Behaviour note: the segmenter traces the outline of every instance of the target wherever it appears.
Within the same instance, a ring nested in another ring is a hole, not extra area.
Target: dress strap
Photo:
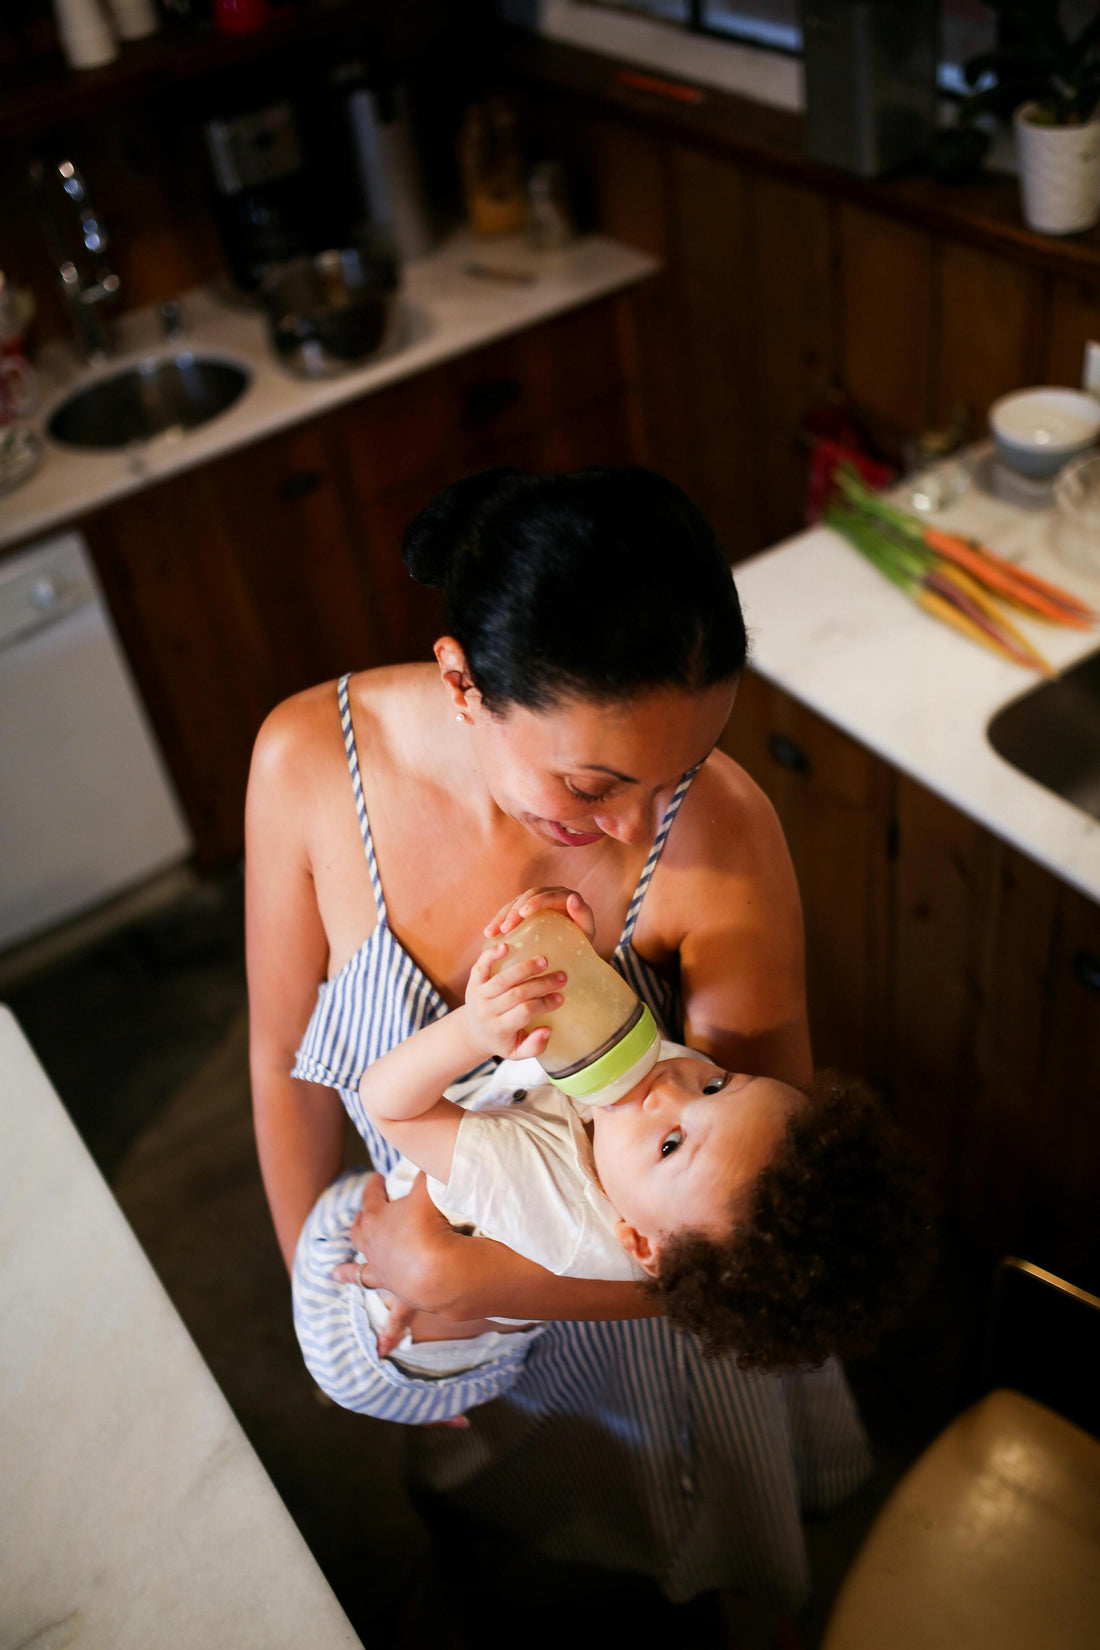
[[[630,944],[639,913],[651,878],[661,855],[666,839],[684,798],[702,763],[684,773],[678,783],[663,816],[628,909],[621,938],[619,942],[620,947]]]
[[[380,925],[387,925],[387,912],[364,798],[359,761],[352,719],[348,687],[350,673],[343,676],[338,682],[338,700],[341,724],[355,804],[366,855],[368,870],[376,905]]]

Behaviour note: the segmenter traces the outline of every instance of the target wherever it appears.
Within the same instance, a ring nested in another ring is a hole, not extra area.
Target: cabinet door
[[[87,530],[106,593],[196,835],[200,863],[213,865],[239,852],[243,841],[243,803],[252,744],[264,716],[279,700],[321,679],[378,662],[377,603],[354,513],[347,509],[337,444],[326,420],[252,447],[122,501],[94,518]]]
[[[1053,1233],[1048,1261],[1042,1248],[1032,1257],[1094,1293],[1100,1293],[1100,983],[1100,906],[1064,886],[1060,891],[1056,933],[1048,979],[1049,1008],[1045,1018],[1044,1048],[1035,1104],[1036,1123],[1031,1147],[1043,1167],[1044,1203],[1036,1212],[1044,1229]]]
[[[253,739],[264,714],[277,695],[276,680],[260,616],[217,508],[217,495],[205,471],[201,471],[123,500],[87,523],[86,530],[98,572],[160,742],[194,832],[200,864],[210,867],[239,852],[242,836],[242,805]]]
[[[990,1254],[1018,1253],[1090,1289],[1100,1288],[1100,1237],[1095,1214],[1100,1151],[1100,909],[924,789],[903,778],[899,782],[896,940],[894,962],[894,1089],[904,1125],[928,1150],[938,1169],[947,1217]]]
[[[754,777],[775,806],[788,841],[801,892],[806,935],[807,995],[815,1063],[837,1067],[882,1082],[887,1070],[886,1027],[892,772],[862,747],[750,671],[745,672],[721,746]]]

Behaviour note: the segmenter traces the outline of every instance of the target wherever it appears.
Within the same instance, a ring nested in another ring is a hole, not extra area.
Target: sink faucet
[[[48,164],[37,157],[30,162],[29,173],[44,236],[57,265],[57,284],[66,302],[78,353],[90,364],[100,363],[111,354],[107,331],[99,306],[119,292],[121,282],[105,260],[109,239],[104,223],[90,200],[82,174],[72,161],[65,159]],[[59,211],[61,192],[73,208]],[[72,246],[74,227],[80,244]]]

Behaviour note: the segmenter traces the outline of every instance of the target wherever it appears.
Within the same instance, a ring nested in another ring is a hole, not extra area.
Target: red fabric
[[[883,490],[895,480],[895,473],[890,467],[871,457],[853,440],[843,440],[821,435],[811,435],[811,453],[807,480],[806,513],[807,526],[818,521],[828,505],[835,487],[835,471],[846,464],[855,469],[863,481],[874,490]]]

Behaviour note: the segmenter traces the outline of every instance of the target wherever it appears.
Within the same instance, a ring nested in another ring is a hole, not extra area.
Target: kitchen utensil
[[[311,258],[297,258],[271,272],[259,291],[268,314],[271,342],[282,363],[298,376],[317,379],[335,376],[374,354],[384,340],[398,282],[395,259],[354,247],[326,250]]]
[[[1066,466],[1054,484],[1054,496],[1059,516],[1055,538],[1056,548],[1068,563],[1094,575],[1100,574],[1100,453],[1085,454]]]
[[[995,401],[989,410],[989,425],[1001,459],[1011,468],[1033,479],[1051,478],[1069,460],[1091,447],[1100,435],[1100,402],[1083,392],[1052,386],[1046,386],[1014,392]]]

